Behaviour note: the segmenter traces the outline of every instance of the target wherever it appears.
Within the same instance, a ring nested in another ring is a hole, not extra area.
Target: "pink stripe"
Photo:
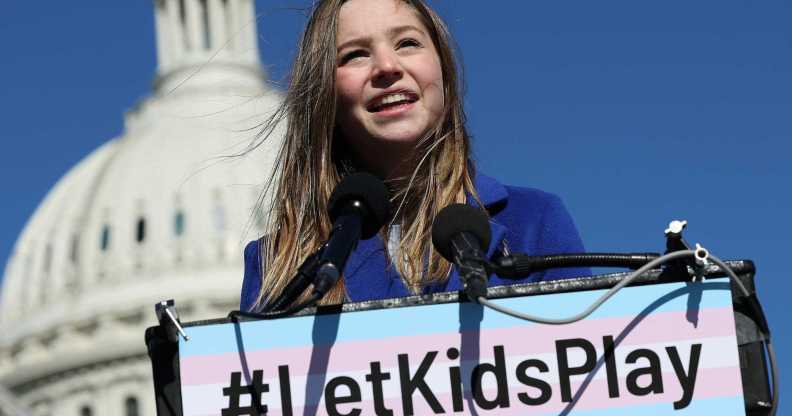
[[[520,356],[555,352],[555,340],[569,338],[571,333],[576,337],[587,339],[596,346],[601,346],[603,335],[617,336],[633,319],[620,317],[585,321],[563,326],[539,325],[483,330],[479,347],[481,360],[492,357],[493,345],[505,345],[507,356]],[[379,361],[383,368],[396,367],[398,354],[409,354],[411,361],[420,359],[429,351],[440,348],[436,363],[446,362],[445,349],[460,345],[461,337],[459,332],[451,333],[401,337],[337,343],[332,347],[327,373],[368,369],[369,362]],[[639,345],[663,342],[675,342],[715,337],[733,336],[735,332],[732,308],[706,308],[699,312],[698,328],[686,321],[685,312],[671,312],[654,314],[644,319],[621,341],[620,346]],[[189,357],[180,361],[182,385],[192,385],[226,383],[231,371],[241,371],[240,355],[235,352],[215,355]],[[277,375],[277,365],[289,365],[291,376],[306,375],[313,347],[297,347],[254,351],[246,354],[248,369],[264,369],[265,377]]]
[[[651,394],[644,396],[634,396],[626,390],[624,383],[620,381],[620,397],[612,399],[608,397],[608,389],[606,380],[595,380],[587,386],[580,399],[572,409],[576,411],[624,408],[635,406],[655,405],[663,403],[667,404],[669,413],[673,413],[673,403],[681,399],[683,394],[674,373],[663,373],[664,392],[660,394]],[[715,398],[742,397],[739,368],[719,368],[699,372],[691,404],[697,400]],[[539,394],[534,388],[512,386],[509,393],[509,407],[483,411],[477,407],[480,413],[508,416],[515,415],[526,415],[555,414],[565,408],[569,404],[561,402],[560,387],[553,383],[551,400],[539,406],[530,406],[520,402],[517,395],[525,392],[536,398]],[[346,413],[353,408],[360,408],[364,415],[375,414],[373,401],[363,402],[340,405],[336,408],[342,413]],[[413,396],[414,412],[418,415],[435,414],[418,391]],[[453,414],[451,394],[435,395],[447,414]],[[385,407],[394,411],[395,416],[402,414],[401,398],[385,399]],[[475,403],[470,395],[464,395],[471,398],[464,400],[464,410],[461,414],[469,414],[471,405]],[[317,415],[327,415],[323,399],[318,405]],[[496,391],[491,389],[484,392],[486,398],[493,399],[496,395]],[[271,410],[268,414],[275,415],[281,414],[279,409],[272,408],[280,403],[271,403]],[[572,398],[578,390],[580,383],[572,383]],[[303,407],[294,407],[294,415],[303,415]],[[645,383],[644,379],[639,379],[639,383]],[[307,407],[314,409],[316,405]],[[360,386],[364,389],[369,386]]]

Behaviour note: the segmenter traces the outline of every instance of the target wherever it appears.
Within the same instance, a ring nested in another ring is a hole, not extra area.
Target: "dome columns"
[[[219,0],[199,0],[207,6],[209,20],[207,33],[209,42],[204,45],[207,49],[215,50],[220,49],[219,55],[227,55],[233,51],[231,39],[234,33],[231,26],[231,21],[226,17],[230,17],[230,9],[228,4],[228,0],[223,1]]]
[[[162,76],[171,71],[181,69],[188,66],[201,65],[218,60],[227,63],[234,63],[258,66],[257,31],[253,4],[251,0],[155,0],[155,18],[157,34],[157,52],[159,67],[159,75]]]

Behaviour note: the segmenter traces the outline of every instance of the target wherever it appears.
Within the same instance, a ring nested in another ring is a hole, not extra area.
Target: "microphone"
[[[465,204],[452,204],[442,209],[435,218],[432,227],[432,242],[434,247],[443,257],[457,266],[460,274],[465,292],[471,300],[476,301],[481,297],[486,298],[488,274],[488,263],[484,251],[489,245],[491,238],[491,233],[488,218],[481,210]]]
[[[360,239],[368,239],[375,235],[385,223],[390,213],[390,203],[387,189],[381,180],[368,173],[355,173],[344,178],[335,188],[328,203],[328,211],[333,225],[330,236],[318,260],[318,267],[313,284],[314,296],[323,297],[335,284],[341,275],[349,255],[354,249]]]

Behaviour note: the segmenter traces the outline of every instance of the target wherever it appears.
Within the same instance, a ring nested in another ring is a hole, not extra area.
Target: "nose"
[[[375,57],[372,76],[372,82],[375,84],[388,85],[399,79],[403,76],[403,69],[399,60],[399,57],[392,50],[381,50],[383,51],[378,51]]]

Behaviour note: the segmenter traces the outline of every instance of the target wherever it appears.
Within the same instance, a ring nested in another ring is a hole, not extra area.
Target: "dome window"
[[[52,263],[53,251],[52,244],[48,243],[45,248],[43,267],[44,272],[46,273],[50,272]]]
[[[139,411],[139,403],[137,398],[133,396],[129,396],[125,399],[124,404],[125,412],[125,416],[139,416],[140,412]]]
[[[80,409],[80,413],[79,411],[80,416],[93,416],[93,412],[91,407],[87,405],[83,405]]]
[[[141,244],[145,241],[146,231],[146,225],[145,218],[142,217],[138,219],[136,226],[136,239],[137,243]]]
[[[182,210],[178,210],[174,217],[174,232],[177,237],[181,237],[184,233],[185,229],[185,216]]]
[[[101,233],[100,242],[100,248],[102,251],[106,251],[109,249],[110,243],[111,233],[110,226],[106,224],[105,224],[102,229]]]
[[[79,250],[79,236],[75,234],[72,239],[71,244],[70,252],[69,253],[69,257],[72,264],[77,264],[78,262]]]

